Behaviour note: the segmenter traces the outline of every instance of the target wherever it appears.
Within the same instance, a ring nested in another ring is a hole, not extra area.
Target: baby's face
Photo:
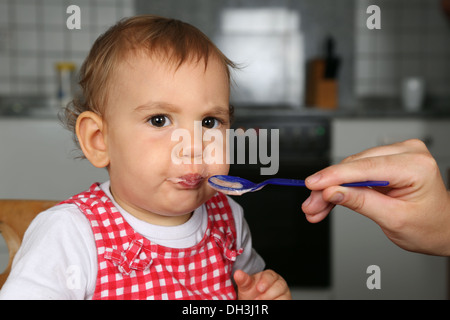
[[[121,64],[113,84],[105,117],[106,133],[105,137],[109,155],[109,171],[112,193],[116,201],[126,210],[137,217],[155,224],[174,225],[182,223],[189,219],[191,212],[211,197],[216,192],[207,185],[207,178],[216,174],[227,174],[229,167],[225,160],[225,136],[230,124],[229,109],[229,84],[224,66],[215,59],[210,57],[206,70],[204,63],[186,62],[177,69],[158,59],[142,55],[135,57],[131,57]],[[224,153],[223,161],[218,161],[208,164],[204,157],[207,146]],[[210,145],[211,141],[204,141],[203,135],[213,129],[216,135],[221,134],[223,143]]]

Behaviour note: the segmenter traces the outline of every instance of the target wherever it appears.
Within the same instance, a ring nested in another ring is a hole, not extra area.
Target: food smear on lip
[[[199,185],[204,179],[203,175],[197,174],[189,174],[178,177],[170,177],[165,180],[170,181],[176,184],[180,184],[186,187],[195,187]]]
[[[165,180],[170,181],[174,183],[178,183],[184,181],[183,179],[179,178],[168,178]]]

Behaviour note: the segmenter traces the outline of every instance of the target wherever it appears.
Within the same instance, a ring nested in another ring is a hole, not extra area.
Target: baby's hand
[[[237,270],[234,275],[234,279],[238,289],[238,300],[291,300],[291,294],[286,282],[280,275],[271,270],[265,270],[256,274],[250,275],[241,270]]]

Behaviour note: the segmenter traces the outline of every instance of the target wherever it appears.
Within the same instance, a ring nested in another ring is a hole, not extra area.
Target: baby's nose
[[[195,142],[191,142],[191,144],[183,147],[181,151],[181,157],[183,158],[187,158],[193,160],[193,163],[198,164],[200,164],[202,160],[203,150],[202,141],[196,141],[198,142],[193,141]]]
[[[188,164],[201,164],[203,155],[203,142],[202,135],[191,134],[188,130],[184,129],[181,132],[184,133],[178,137],[183,140],[174,146],[172,153],[172,161],[177,164],[181,163]]]

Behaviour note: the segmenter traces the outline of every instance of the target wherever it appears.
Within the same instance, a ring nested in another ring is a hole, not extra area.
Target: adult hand
[[[446,188],[436,162],[422,141],[418,140],[408,140],[400,143],[372,148],[347,158],[340,163],[324,169],[306,179],[306,185],[312,191],[310,197],[303,203],[302,208],[309,222],[315,223],[324,219],[335,205],[342,205],[371,219],[379,225],[390,240],[402,248],[410,251],[438,255],[450,255],[450,195]],[[341,187],[340,184],[366,180],[386,180],[390,182],[389,187],[379,188],[367,188]]]

